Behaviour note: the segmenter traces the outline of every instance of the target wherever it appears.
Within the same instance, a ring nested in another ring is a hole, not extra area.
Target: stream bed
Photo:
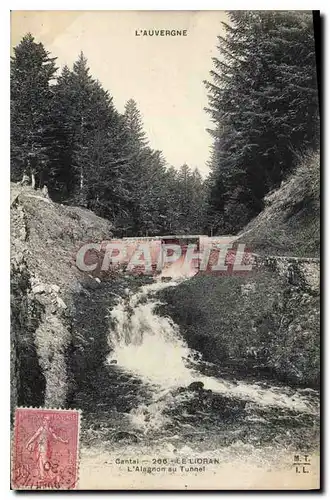
[[[248,456],[255,454],[264,456],[267,451],[311,453],[318,449],[319,421],[318,392],[312,389],[300,389],[274,384],[268,380],[242,380],[221,371],[221,366],[205,362],[199,352],[189,349],[179,330],[170,318],[158,315],[156,311],[159,304],[157,293],[164,288],[178,286],[186,276],[164,282],[160,278],[116,300],[116,304],[109,312],[108,355],[80,382],[70,405],[80,408],[84,414],[81,437],[84,446],[92,448],[98,447],[127,452],[132,446],[135,451],[148,449],[163,450],[166,454],[188,453],[212,455],[220,450],[235,450],[239,455],[244,449]]]

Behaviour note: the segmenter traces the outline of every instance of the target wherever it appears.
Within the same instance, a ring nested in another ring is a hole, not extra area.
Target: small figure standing
[[[25,186],[29,184],[29,178],[25,171],[24,171],[22,179],[19,183],[20,185]]]
[[[49,199],[49,195],[47,185],[44,185],[41,191],[42,191],[42,194],[44,197]]]
[[[59,441],[66,444],[69,441],[63,439],[55,433],[53,429],[50,424],[50,418],[46,415],[43,420],[41,425],[29,440],[26,445],[26,448],[33,453],[34,460],[38,466],[40,479],[44,478],[45,471],[47,470],[46,463],[51,463],[52,453],[52,439]]]

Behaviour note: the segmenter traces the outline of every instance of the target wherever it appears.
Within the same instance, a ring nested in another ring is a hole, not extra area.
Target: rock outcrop
[[[54,203],[40,191],[36,191],[27,186],[12,184],[11,189],[11,377],[11,407],[18,405],[59,407],[65,405],[68,386],[68,365],[66,361],[66,354],[74,333],[74,320],[76,313],[76,305],[75,298],[77,294],[88,294],[90,282],[100,285],[92,276],[78,270],[75,264],[75,253],[82,244],[88,241],[102,241],[112,237],[112,228],[109,222],[82,208],[64,206]]]

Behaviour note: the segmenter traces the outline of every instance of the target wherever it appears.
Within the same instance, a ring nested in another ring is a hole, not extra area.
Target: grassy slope
[[[213,277],[209,276],[197,276],[176,287],[163,291],[167,305],[161,307],[161,313],[170,315],[179,326],[188,346],[201,352],[206,360],[218,364],[224,374],[228,372],[239,377],[260,373],[269,375],[288,384],[296,384],[304,386],[317,386],[319,379],[319,364],[320,360],[319,343],[319,296],[296,284],[289,284],[285,278],[272,270],[262,268],[250,277],[234,276]]]
[[[257,253],[272,255],[290,255],[310,257],[319,257],[320,225],[320,170],[319,151],[307,155],[300,162],[293,175],[286,181],[282,183],[281,187],[265,197],[265,209],[245,227],[240,238],[250,248]]]
[[[214,277],[210,276],[197,276],[175,288],[165,292],[167,304],[162,311],[170,315],[179,325],[190,347],[198,349],[207,360],[217,363],[225,370],[229,368],[241,375],[258,369],[267,370],[275,377],[286,382],[304,385],[317,385],[319,377],[319,320],[318,267],[317,263],[309,266],[307,272],[316,284],[313,292],[306,285],[298,272],[296,281],[290,280],[288,271],[281,274],[276,266],[262,267],[249,277],[233,276]],[[320,231],[319,214],[320,210],[319,201],[320,186],[319,171],[319,153],[312,153],[303,159],[293,175],[277,190],[267,196],[265,210],[243,230],[240,240],[257,254],[305,257],[317,257],[319,252],[319,237]]]

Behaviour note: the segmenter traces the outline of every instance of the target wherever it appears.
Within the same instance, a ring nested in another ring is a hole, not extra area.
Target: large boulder
[[[200,381],[195,381],[197,382],[193,382],[188,386],[188,390],[193,391],[199,391],[203,390],[204,386],[204,383]]]

